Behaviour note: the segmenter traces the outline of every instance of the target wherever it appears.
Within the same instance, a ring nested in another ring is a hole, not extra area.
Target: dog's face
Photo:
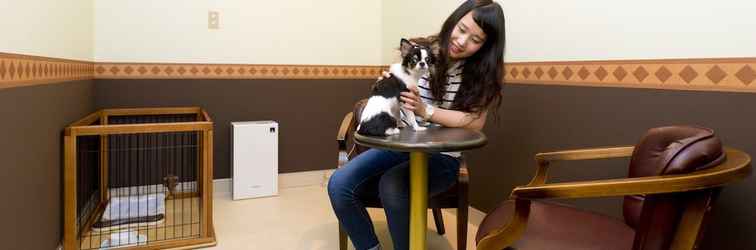
[[[426,47],[426,46],[414,44],[409,41],[402,38],[400,47],[402,59],[402,65],[405,69],[418,72],[428,72],[433,66],[435,62],[434,56],[431,52],[430,48]]]

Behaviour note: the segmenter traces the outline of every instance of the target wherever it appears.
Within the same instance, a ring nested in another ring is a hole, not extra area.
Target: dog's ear
[[[383,81],[382,81],[383,79],[379,80],[378,80],[374,82],[374,83],[370,85],[370,89],[371,93],[376,91],[376,90]]]
[[[400,47],[401,57],[404,58],[411,50],[414,46],[410,41],[404,38],[402,38],[400,42]]]

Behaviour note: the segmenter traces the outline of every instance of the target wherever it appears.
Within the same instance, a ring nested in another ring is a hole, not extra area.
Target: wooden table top
[[[461,151],[478,148],[484,146],[487,142],[486,136],[481,132],[460,128],[431,127],[423,131],[415,131],[408,127],[404,127],[399,134],[383,137],[366,136],[355,133],[354,138],[355,142],[363,146],[408,152],[412,151],[435,152]]]

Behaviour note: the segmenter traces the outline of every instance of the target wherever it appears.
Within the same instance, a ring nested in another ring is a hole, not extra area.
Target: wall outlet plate
[[[209,11],[208,14],[208,29],[219,29],[219,12],[217,11]]]

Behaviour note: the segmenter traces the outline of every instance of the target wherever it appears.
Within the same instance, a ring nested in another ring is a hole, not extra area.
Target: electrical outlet
[[[217,11],[209,11],[208,14],[208,28],[211,29],[219,29],[219,12]]]

